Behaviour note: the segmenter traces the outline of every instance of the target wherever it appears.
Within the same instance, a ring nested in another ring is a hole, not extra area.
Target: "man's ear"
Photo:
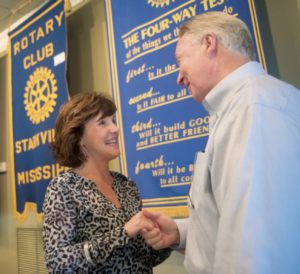
[[[218,48],[218,41],[217,36],[213,33],[208,33],[206,34],[205,34],[202,40],[202,45],[203,43],[205,47],[209,58],[212,58],[216,56]]]

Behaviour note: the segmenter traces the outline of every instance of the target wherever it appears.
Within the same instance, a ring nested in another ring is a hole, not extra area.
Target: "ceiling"
[[[7,29],[15,22],[44,3],[48,1],[42,0],[0,0],[0,33]]]

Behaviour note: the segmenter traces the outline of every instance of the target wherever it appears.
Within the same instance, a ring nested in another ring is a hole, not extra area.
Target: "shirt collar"
[[[245,80],[252,76],[262,74],[266,74],[266,73],[258,62],[250,61],[243,65],[238,68],[229,74],[223,79],[212,89],[210,91],[202,102],[205,108],[209,113],[211,115],[218,111],[221,111],[223,107],[228,101],[244,83]]]

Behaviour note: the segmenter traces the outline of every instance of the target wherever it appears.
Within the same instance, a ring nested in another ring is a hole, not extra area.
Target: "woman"
[[[147,220],[141,212],[141,202],[136,184],[120,173],[109,171],[109,161],[119,156],[118,136],[119,132],[115,122],[116,107],[112,101],[101,94],[91,93],[84,93],[75,96],[62,107],[56,121],[55,136],[55,141],[52,145],[55,158],[61,165],[71,167],[69,171],[53,179],[47,189],[44,204],[43,238],[46,263],[50,273],[152,273],[152,267],[160,263],[169,256],[170,250],[155,251],[146,245],[139,233],[142,229],[150,229],[153,225],[151,221]]]

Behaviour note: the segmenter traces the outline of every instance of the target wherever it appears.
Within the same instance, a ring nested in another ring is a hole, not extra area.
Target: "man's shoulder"
[[[257,75],[248,79],[245,84],[242,88],[241,97],[240,99],[245,101],[245,103],[253,105],[253,104],[280,109],[285,108],[290,100],[295,100],[300,103],[300,91],[293,86],[287,83],[268,74],[262,75]]]

